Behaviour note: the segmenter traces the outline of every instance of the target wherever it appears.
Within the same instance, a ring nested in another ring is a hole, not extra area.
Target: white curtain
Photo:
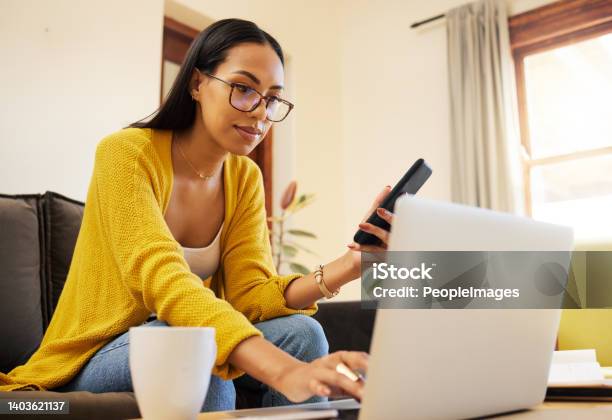
[[[483,0],[450,10],[446,15],[446,23],[448,47],[448,67],[450,96],[452,201],[460,203],[519,214],[523,213],[521,169],[519,158],[515,84],[509,37],[505,0]]]

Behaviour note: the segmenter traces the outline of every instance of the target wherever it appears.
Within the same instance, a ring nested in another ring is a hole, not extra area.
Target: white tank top
[[[220,259],[220,236],[223,225],[223,223],[216,236],[208,246],[201,248],[196,248],[182,247],[184,251],[184,256],[192,272],[204,280],[214,273],[218,267]]]

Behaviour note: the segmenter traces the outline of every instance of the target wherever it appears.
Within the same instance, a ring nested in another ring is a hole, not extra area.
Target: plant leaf
[[[296,194],[295,193],[292,200],[289,204],[284,210],[285,210],[285,212],[289,211],[299,200],[299,196]]]
[[[302,236],[316,239],[317,237],[316,235],[310,232],[304,230],[296,229],[289,229],[287,232],[293,235],[300,236]]]
[[[310,273],[310,271],[308,268],[301,264],[294,262],[290,262],[289,265],[292,271],[300,273],[306,275]]]
[[[296,247],[289,245],[283,244],[282,246],[283,254],[288,255],[286,256],[292,257],[296,256],[298,252],[298,250]]]
[[[295,181],[291,181],[286,188],[282,195],[281,200],[280,206],[283,210],[287,208],[294,200],[296,194],[297,186],[297,182]]]
[[[286,212],[294,212],[298,209],[302,208],[308,204],[312,201],[315,195],[314,193],[309,193],[311,194],[303,194],[296,198],[294,200],[291,204],[287,207]]]
[[[302,209],[310,204],[314,201],[315,196],[314,192],[310,194],[306,194],[301,196],[299,200],[297,200],[295,204],[289,207],[286,211],[292,213],[294,213]]]

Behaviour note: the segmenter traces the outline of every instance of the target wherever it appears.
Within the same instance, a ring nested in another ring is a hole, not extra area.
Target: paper
[[[608,367],[603,367],[601,368],[605,378],[608,379],[612,379],[612,367]]]
[[[554,351],[553,353],[552,364],[560,364],[583,363],[597,363],[596,353],[595,349],[587,349],[583,350],[574,350]]]
[[[588,350],[580,350],[558,351],[554,351],[549,373],[548,386],[553,387],[612,385],[612,381],[607,381],[596,357],[596,353],[593,348]]]

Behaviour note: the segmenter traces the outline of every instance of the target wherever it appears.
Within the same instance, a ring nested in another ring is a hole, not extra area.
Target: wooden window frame
[[[164,19],[164,29],[163,36],[161,66],[162,76],[160,86],[160,105],[163,100],[163,63],[167,60],[177,64],[181,65],[188,49],[191,43],[200,32],[176,20],[166,16]],[[274,136],[273,127],[271,127],[266,137],[248,156],[255,161],[262,171],[265,196],[265,204],[266,212],[270,217],[273,213],[273,140]],[[272,228],[269,222],[267,227]]]
[[[535,159],[531,159],[531,146],[528,122],[527,104],[524,67],[524,58],[529,55],[573,44],[603,35],[612,32],[612,0],[562,0],[509,18],[510,39],[515,69],[521,142],[523,150],[522,157],[526,214],[532,216],[531,187],[531,169],[535,166],[552,164],[582,158],[606,155],[612,153],[612,146]]]

